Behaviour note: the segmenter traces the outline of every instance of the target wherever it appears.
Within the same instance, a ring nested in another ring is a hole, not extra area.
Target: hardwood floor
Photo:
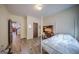
[[[22,39],[22,40],[21,43],[22,41],[21,48],[21,52],[19,53],[24,54],[40,54],[41,52],[41,39],[39,38],[33,38],[35,39],[30,39],[26,41],[26,39]]]
[[[41,54],[41,38],[35,38],[33,39],[28,39],[30,40],[24,39],[19,40],[21,41],[14,42],[17,44],[13,44],[12,50],[12,54]],[[9,49],[5,50],[1,52],[0,53],[3,54],[7,54],[8,51],[7,50]]]

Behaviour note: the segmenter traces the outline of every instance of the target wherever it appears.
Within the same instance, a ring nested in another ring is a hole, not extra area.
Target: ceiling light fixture
[[[35,8],[38,10],[42,10],[43,7],[42,4],[38,4],[34,6],[36,7]]]

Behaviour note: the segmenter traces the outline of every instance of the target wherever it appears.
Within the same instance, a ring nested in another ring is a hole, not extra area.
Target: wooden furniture
[[[49,25],[47,26],[43,26],[43,33],[45,38],[48,38],[54,35],[53,29],[53,25]]]

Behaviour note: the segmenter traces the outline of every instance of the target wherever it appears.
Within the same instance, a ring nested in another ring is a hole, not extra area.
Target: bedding
[[[54,53],[61,54],[59,53],[66,54],[78,54],[79,52],[79,44],[77,40],[73,37],[71,35],[65,34],[59,34],[57,35],[56,35],[50,38],[46,39],[42,41],[42,48],[49,53],[56,54]]]

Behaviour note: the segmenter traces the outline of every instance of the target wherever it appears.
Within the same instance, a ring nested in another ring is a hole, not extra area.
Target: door
[[[8,53],[11,53],[11,49],[12,39],[12,28],[11,30],[12,26],[12,21],[10,20],[8,20],[8,47],[7,45],[6,49],[10,48],[9,49]]]
[[[37,38],[38,36],[38,23],[33,23],[33,38]]]

